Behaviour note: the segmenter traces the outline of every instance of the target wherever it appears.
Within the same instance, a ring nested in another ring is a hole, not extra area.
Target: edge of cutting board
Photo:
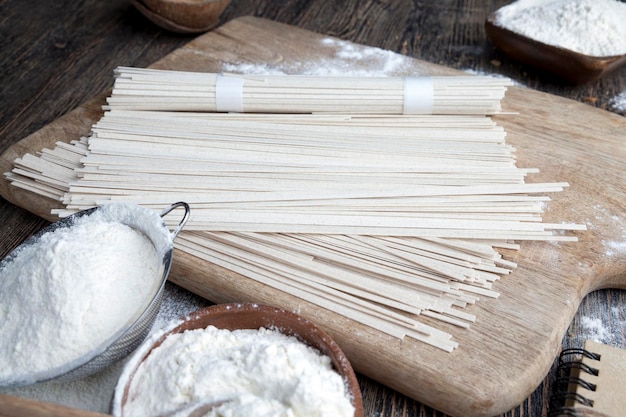
[[[501,296],[497,299],[482,300],[470,309],[478,318],[468,331],[443,325],[461,345],[450,354],[412,340],[399,341],[326,310],[179,251],[175,251],[170,280],[214,302],[248,301],[276,305],[296,311],[326,329],[346,353],[357,371],[436,409],[455,416],[488,416],[506,412],[520,403],[542,382],[559,350],[562,338],[584,296],[594,290],[604,288],[626,288],[626,228],[624,217],[626,210],[626,118],[566,99],[518,87],[511,87],[504,101],[504,109],[520,113],[513,115],[500,115],[494,118],[507,130],[507,141],[517,147],[518,167],[539,167],[542,173],[531,176],[530,181],[567,181],[571,185],[546,206],[546,221],[563,221],[588,224],[588,231],[576,233],[581,241],[574,243],[523,242],[521,250],[505,256],[519,264],[516,270],[495,285]],[[328,37],[290,26],[255,17],[242,17],[199,37],[155,63],[152,68],[220,72],[223,63],[261,63],[277,65],[331,57],[334,51],[320,40]],[[15,158],[53,145],[57,141],[68,141],[88,134],[91,126],[100,116],[104,95],[84,104],[6,150],[0,158],[2,172],[9,171]],[[55,220],[49,213],[58,203],[15,188],[0,180],[0,194],[7,200],[48,220]],[[407,57],[408,65],[399,74],[453,75],[461,72]]]

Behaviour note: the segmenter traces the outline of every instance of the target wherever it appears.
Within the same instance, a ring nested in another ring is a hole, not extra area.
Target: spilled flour
[[[317,76],[350,76],[373,77],[393,76],[409,68],[411,64],[411,59],[391,51],[373,47],[367,47],[336,39],[324,38],[319,42],[333,53],[326,59],[304,60],[293,62],[282,61],[271,65],[267,64],[248,63],[244,62],[223,64],[222,71],[227,72],[240,73],[252,75],[257,74],[279,75],[294,74]],[[358,60],[358,66],[354,62]]]
[[[619,94],[612,98],[609,102],[609,106],[614,110],[619,112],[626,113],[626,89]]]
[[[581,324],[585,333],[587,339],[600,343],[607,343],[610,332],[600,319],[596,318],[592,318],[587,316],[583,316],[581,320]]]
[[[606,208],[598,204],[592,206],[594,215],[585,221],[588,230],[604,230],[603,237],[600,241],[604,251],[603,254],[607,257],[626,257],[626,228],[624,224],[624,217],[621,213],[617,214],[614,210]]]
[[[626,306],[611,306],[607,323],[599,318],[586,315],[581,316],[579,324],[580,330],[582,340],[591,340],[595,342],[601,343],[614,346],[621,346],[622,339],[622,335],[626,330]]]
[[[605,249],[605,254],[608,256],[617,256],[615,255],[624,256],[626,253],[626,240],[622,241],[614,241],[610,240],[608,241],[603,241],[602,243]]]

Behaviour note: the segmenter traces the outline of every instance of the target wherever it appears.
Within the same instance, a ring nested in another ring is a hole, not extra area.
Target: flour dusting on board
[[[320,41],[321,45],[333,50],[333,57],[325,59],[306,60],[294,62],[283,62],[272,65],[242,62],[236,63],[225,63],[222,67],[222,71],[247,74],[269,74],[276,75],[295,74],[317,76],[326,76],[339,75],[344,76],[379,77],[397,74],[410,67],[411,59],[388,50],[372,47],[361,46],[345,41],[329,38],[325,38]]]
[[[604,255],[608,257],[621,257],[626,256],[626,229],[624,226],[624,219],[622,215],[615,214],[614,212],[600,205],[597,204],[593,206],[594,214],[593,218],[587,218],[586,223],[588,230],[595,230],[600,228],[612,231],[616,234],[609,236],[605,236],[600,242],[602,246]]]
[[[509,78],[504,75],[487,71],[480,70],[468,68],[466,69],[462,69],[462,71],[466,73],[471,75],[482,76],[487,76],[503,78]],[[513,84],[514,85],[520,87],[527,87],[522,84],[513,80],[511,80]]]
[[[622,241],[614,241],[610,240],[608,241],[603,241],[602,243],[605,249],[605,254],[608,256],[616,256],[614,255],[622,256],[626,254],[626,240]]]

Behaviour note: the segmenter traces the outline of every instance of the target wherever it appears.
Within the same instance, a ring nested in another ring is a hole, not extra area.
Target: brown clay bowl
[[[603,77],[626,63],[626,55],[603,57],[595,57],[582,54],[566,49],[546,44],[524,36],[498,25],[497,13],[492,13],[485,22],[485,31],[495,46],[501,50],[512,59],[540,70],[550,73],[558,79],[566,83],[574,85],[580,85],[588,83]]]
[[[213,28],[217,23],[222,13],[230,3],[230,0],[131,0],[132,4],[145,16],[157,25],[167,30],[178,33],[198,33],[205,32]]]
[[[148,340],[137,351],[134,357],[126,364],[115,390],[112,406],[113,416],[122,417],[129,387],[135,373],[141,362],[171,334],[181,333],[187,330],[202,328],[212,325],[218,328],[231,330],[242,329],[274,328],[287,335],[294,336],[330,357],[334,368],[345,379],[355,410],[354,417],[363,417],[363,407],[361,393],[356,376],[347,358],[343,352],[327,333],[313,323],[294,313],[276,307],[245,303],[215,305],[201,309],[187,316],[183,321],[154,340]]]

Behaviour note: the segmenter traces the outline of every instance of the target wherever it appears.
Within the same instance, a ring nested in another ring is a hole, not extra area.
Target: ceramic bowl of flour
[[[363,408],[361,394],[355,374],[346,356],[328,334],[311,322],[294,313],[275,307],[244,303],[216,305],[199,310],[151,337],[141,345],[126,364],[115,390],[112,406],[112,414],[117,417],[130,417],[143,414],[187,416],[195,404],[211,404],[230,408],[213,410],[214,415],[284,415],[289,410],[299,415],[316,415],[321,408],[326,407],[327,415],[363,417]],[[307,408],[317,410],[308,414]]]
[[[163,289],[172,262],[173,240],[188,219],[189,209],[187,203],[176,203],[159,212],[131,204],[110,204],[76,213],[48,226],[22,244],[0,263],[0,350],[6,362],[0,370],[0,386],[20,386],[47,381],[63,382],[77,379],[98,372],[127,356],[146,338],[158,311]],[[172,233],[161,218],[179,207],[184,210],[183,218]]]

